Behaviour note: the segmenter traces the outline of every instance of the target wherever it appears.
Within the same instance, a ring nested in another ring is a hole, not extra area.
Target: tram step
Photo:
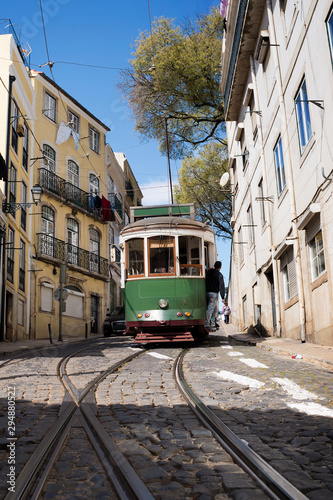
[[[136,335],[134,342],[137,343],[160,342],[175,342],[194,341],[193,335],[189,332],[163,332],[163,334],[159,333],[153,333],[141,332]]]

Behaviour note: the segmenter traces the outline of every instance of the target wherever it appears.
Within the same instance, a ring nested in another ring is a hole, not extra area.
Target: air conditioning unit
[[[16,134],[17,133],[19,137],[23,137],[25,136],[25,132],[24,127],[22,124],[17,124],[16,130]]]
[[[270,44],[269,38],[269,34],[268,30],[264,30],[260,33],[257,47],[255,53],[255,59],[261,64],[262,64],[264,60]]]

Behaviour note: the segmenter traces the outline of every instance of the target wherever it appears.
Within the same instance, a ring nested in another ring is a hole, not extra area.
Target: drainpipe
[[[276,333],[279,337],[281,333],[281,320],[279,300],[280,295],[279,284],[276,261],[272,257],[272,263],[274,286],[276,286],[277,294],[276,292],[275,309],[277,329]],[[257,115],[256,119],[258,128],[258,132],[260,135],[260,156],[262,161],[263,169],[263,177],[265,184],[266,194],[267,192],[267,173],[265,153],[263,145],[264,143],[262,125],[262,121],[261,117]],[[251,54],[250,59],[251,75],[254,86],[255,100],[259,105],[260,110],[260,102],[255,71],[253,56]],[[269,228],[269,232],[270,246],[271,255],[273,256],[275,249],[273,242],[272,228],[271,217],[271,212],[270,207],[268,204],[267,215],[267,220]]]
[[[296,256],[296,268],[297,282],[299,301],[300,333],[302,344],[306,341],[305,337],[306,331],[305,300],[303,285],[303,275],[302,271],[300,247],[299,234],[296,223],[297,217],[295,191],[293,177],[289,135],[287,115],[285,106],[280,68],[277,46],[274,21],[273,17],[271,0],[266,0],[269,24],[272,28],[270,31],[270,36],[272,39],[272,49],[276,71],[276,75],[279,95],[279,101],[282,112],[281,116],[283,128],[285,132],[288,145],[287,150],[288,160],[287,165],[288,185],[290,193],[290,205],[292,220],[292,230],[294,241],[294,248]]]
[[[6,288],[5,284],[6,264],[6,254],[5,235],[2,241],[2,260],[1,281],[1,302],[0,325],[0,341],[5,341],[5,302]],[[8,104],[7,123],[7,132],[6,155],[7,175],[7,179],[4,183],[5,198],[7,204],[8,198],[8,191],[9,165],[10,136],[11,120],[11,108],[12,90],[13,84],[16,79],[14,75],[10,75],[9,78]]]

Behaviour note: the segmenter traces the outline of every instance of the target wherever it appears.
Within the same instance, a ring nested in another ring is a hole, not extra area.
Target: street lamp
[[[31,190],[33,201],[34,202],[24,203],[10,202],[4,204],[4,210],[2,210],[6,213],[14,213],[19,209],[22,207],[30,207],[34,204],[37,205],[41,200],[42,193],[42,189],[39,185],[35,184]]]

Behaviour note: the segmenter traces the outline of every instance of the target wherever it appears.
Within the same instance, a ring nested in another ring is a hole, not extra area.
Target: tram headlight
[[[191,313],[189,312],[185,312],[185,316],[188,317],[192,316],[191,315]]]
[[[141,318],[142,317],[142,313],[140,313],[136,315],[138,316],[136,317]]]
[[[160,299],[158,303],[159,307],[162,309],[166,309],[168,306],[168,301],[165,299]]]

